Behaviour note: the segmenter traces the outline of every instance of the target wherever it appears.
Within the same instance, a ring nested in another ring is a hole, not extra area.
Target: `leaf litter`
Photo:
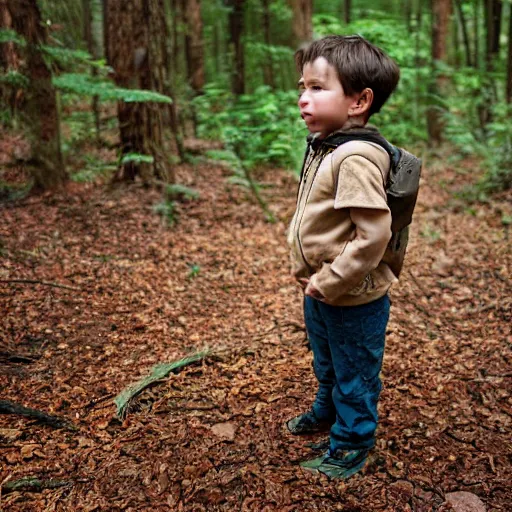
[[[0,280],[39,280],[80,290],[18,282],[1,283],[2,318],[0,332],[2,339],[1,398],[69,420],[78,431],[55,430],[17,415],[1,415],[0,483],[21,482],[0,495],[0,508],[11,511],[75,510],[278,511],[414,511],[449,510],[465,500],[494,511],[512,509],[511,472],[512,409],[510,229],[500,220],[511,213],[509,192],[471,212],[451,200],[451,192],[439,185],[450,170],[442,166],[426,168],[403,276],[391,294],[393,304],[387,339],[377,445],[365,472],[344,483],[304,473],[297,464],[314,453],[309,446],[322,445],[322,436],[292,437],[282,428],[285,420],[307,408],[313,400],[315,383],[302,320],[300,291],[289,277],[285,227],[293,212],[296,182],[286,171],[264,170],[258,178],[274,185],[264,193],[279,223],[266,224],[261,211],[242,190],[225,182],[225,170],[208,164],[178,167],[179,181],[199,191],[200,199],[178,204],[179,223],[169,229],[152,210],[161,198],[157,192],[122,186],[107,192],[101,185],[72,184],[61,194],[29,197],[2,207]],[[130,403],[130,414],[117,418],[114,398],[133,383],[148,376],[156,365],[180,360],[192,353],[223,347],[218,353],[140,389]],[[28,492],[22,483],[64,481],[71,485]],[[468,176],[452,173],[451,189],[463,185]]]

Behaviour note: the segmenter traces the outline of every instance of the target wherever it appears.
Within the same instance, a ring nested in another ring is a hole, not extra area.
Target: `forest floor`
[[[247,192],[227,183],[229,172],[215,164],[183,165],[178,168],[178,181],[199,191],[200,199],[179,203],[179,222],[169,228],[153,210],[162,194],[133,185],[108,189],[100,184],[71,184],[60,194],[32,196],[2,205],[0,232],[0,376],[1,398],[69,419],[76,429],[56,428],[13,414],[0,415],[0,511],[315,511],[388,512],[451,510],[446,497],[461,491],[478,496],[488,511],[512,511],[511,243],[509,227],[501,219],[512,217],[510,192],[473,208],[453,199],[453,191],[475,180],[471,162],[457,164],[458,171],[446,160],[427,161],[404,273],[391,295],[393,304],[387,339],[377,447],[365,472],[345,482],[305,473],[298,463],[315,455],[306,444],[323,436],[293,437],[282,427],[285,420],[308,408],[314,397],[315,383],[302,320],[301,293],[289,275],[285,230],[294,208],[296,181],[289,171],[262,171],[259,180],[270,186],[263,191],[280,222],[269,224]],[[174,361],[207,348],[212,352],[201,362],[157,382],[139,395],[123,420],[117,419],[113,400],[126,386],[148,375],[155,364]],[[7,484],[32,476],[53,488],[11,491]]]

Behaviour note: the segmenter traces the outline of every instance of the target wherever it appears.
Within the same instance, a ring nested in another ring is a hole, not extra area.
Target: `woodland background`
[[[512,410],[510,228],[512,221],[512,3],[508,0],[403,0],[381,2],[289,0],[0,0],[0,304],[0,510],[159,510],[350,511],[511,510]],[[333,34],[361,34],[387,51],[402,68],[399,89],[373,121],[390,141],[421,155],[425,165],[405,271],[392,295],[393,306],[387,341],[378,446],[366,472],[344,483],[304,474],[297,463],[312,454],[304,439],[290,438],[281,425],[312,401],[314,382],[300,308],[300,293],[289,276],[284,233],[292,214],[306,131],[298,115],[294,50],[312,38]],[[138,390],[128,386],[142,379]]]

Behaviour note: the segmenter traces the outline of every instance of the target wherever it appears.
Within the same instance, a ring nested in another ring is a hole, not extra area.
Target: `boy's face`
[[[346,96],[335,69],[324,57],[319,57],[315,61],[304,64],[303,73],[298,85],[300,94],[298,102],[300,113],[311,133],[320,132],[320,137],[324,138],[335,130],[349,127],[350,107],[357,103],[358,95]]]

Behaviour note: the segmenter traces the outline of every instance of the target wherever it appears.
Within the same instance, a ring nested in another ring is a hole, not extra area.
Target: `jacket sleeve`
[[[347,158],[340,164],[334,208],[348,208],[354,228],[353,238],[342,245],[339,255],[330,263],[324,263],[321,269],[311,277],[310,283],[328,300],[334,300],[348,293],[363,282],[367,275],[379,265],[391,236],[391,215],[386,199],[384,180],[379,167],[364,157],[356,155]]]

